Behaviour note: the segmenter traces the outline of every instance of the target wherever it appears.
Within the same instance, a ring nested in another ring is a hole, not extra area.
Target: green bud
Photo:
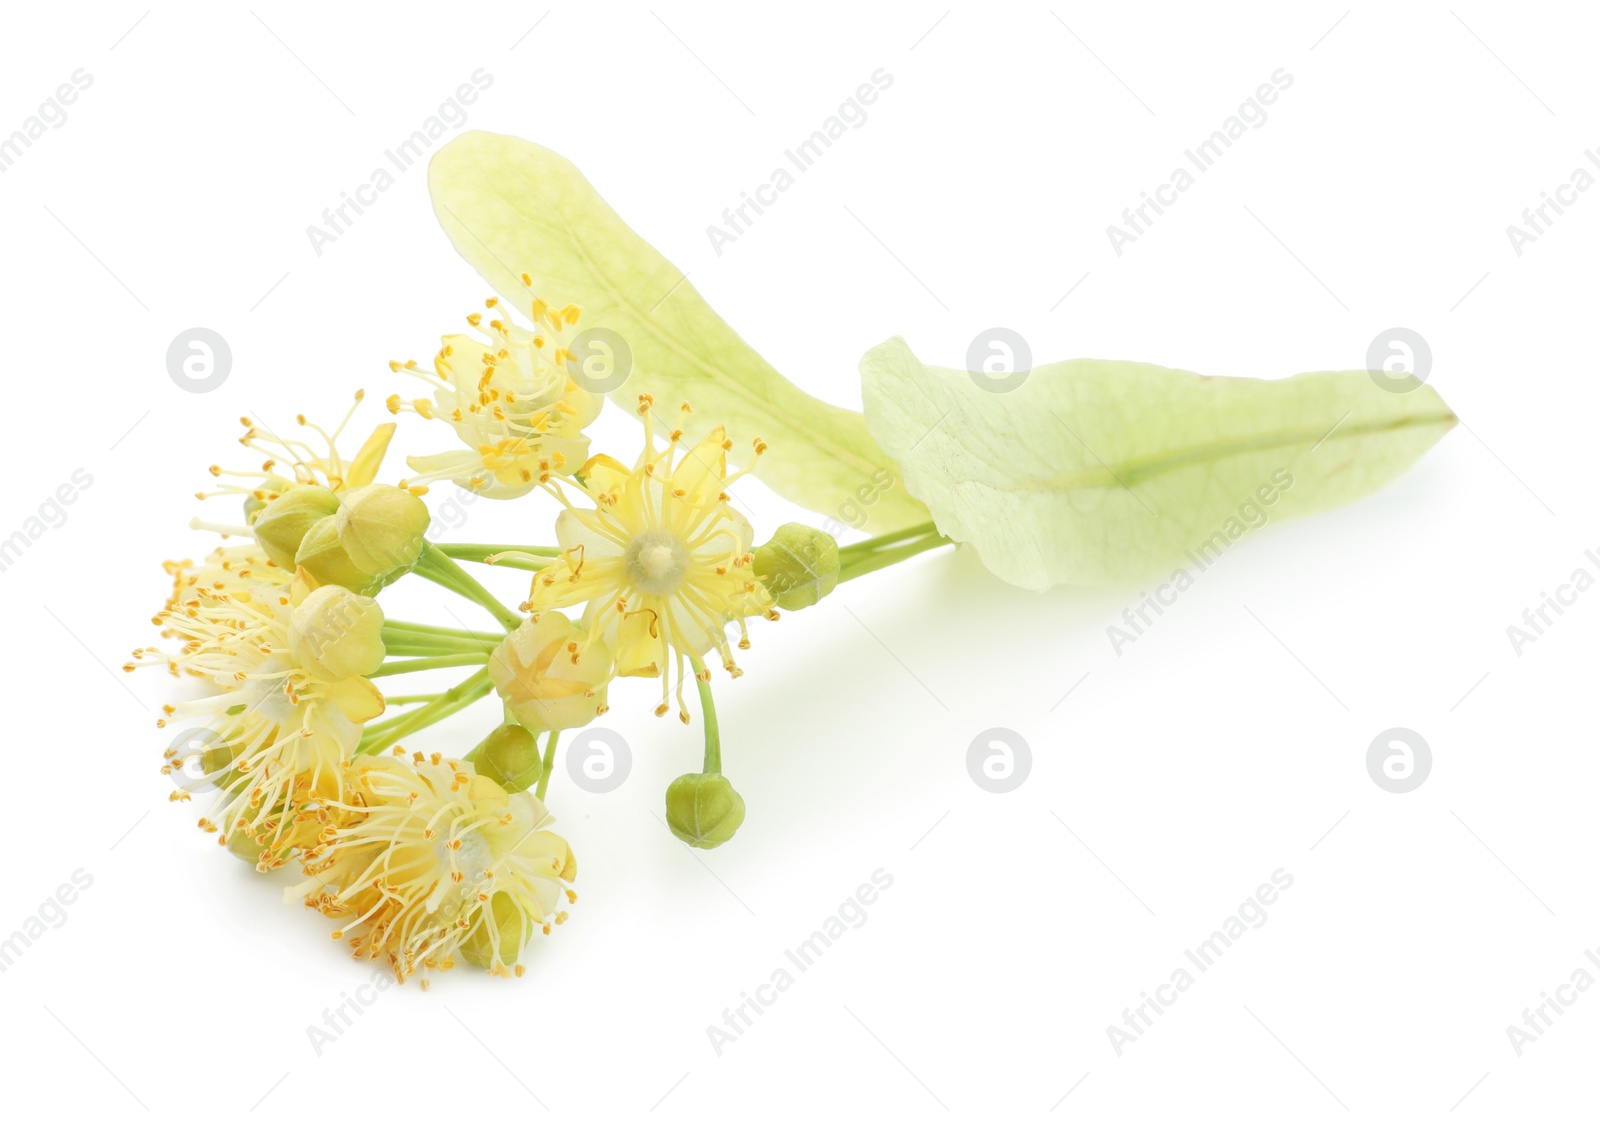
[[[508,723],[495,728],[476,748],[470,758],[477,774],[493,780],[507,792],[520,792],[535,787],[542,774],[542,761],[536,736],[520,724]]]
[[[531,921],[517,906],[515,901],[504,891],[493,893],[488,908],[480,910],[480,920],[459,947],[461,956],[471,965],[484,969],[493,968],[496,952],[490,938],[492,925],[498,936],[498,957],[500,962],[508,966],[515,965],[523,945],[531,935]]]
[[[236,829],[228,836],[226,848],[230,853],[252,865],[257,864],[264,848],[248,830]]]
[[[373,599],[335,584],[325,584],[310,593],[292,610],[288,630],[289,649],[300,668],[326,682],[335,682],[354,676],[369,676],[382,665],[386,652],[381,636],[384,614]]]
[[[297,552],[306,533],[317,522],[335,512],[339,506],[339,498],[331,491],[318,485],[291,486],[276,498],[261,505],[251,521],[248,501],[247,521],[254,531],[256,539],[274,563],[290,571],[294,569]]]
[[[279,497],[294,485],[291,481],[275,476],[268,476],[260,488],[248,494],[244,500],[243,507],[246,526],[252,525],[257,514],[273,500],[257,497],[263,493],[269,493]]]
[[[835,588],[839,571],[838,547],[834,538],[823,531],[798,523],[788,523],[779,527],[772,539],[755,549],[753,568],[781,608],[795,610],[814,605]]]
[[[361,595],[372,596],[383,587],[383,581],[364,571],[351,559],[340,538],[336,516],[329,515],[316,523],[307,531],[299,546],[294,562],[297,567],[303,568],[318,585],[339,585]]]
[[[345,493],[337,515],[340,537],[351,559],[369,573],[382,576],[385,585],[412,569],[425,544],[424,534],[430,522],[429,510],[420,499],[406,490],[388,484],[371,484]]]
[[[743,822],[745,815],[745,802],[725,777],[719,774],[698,773],[681,775],[669,785],[666,795],[667,823],[674,835],[691,846],[704,849],[712,849],[730,840]]]
[[[412,569],[425,544],[423,535],[431,519],[425,504],[409,492],[391,485],[373,484],[343,494],[337,510],[314,524],[306,531],[294,560],[319,585],[335,584],[370,597]]]

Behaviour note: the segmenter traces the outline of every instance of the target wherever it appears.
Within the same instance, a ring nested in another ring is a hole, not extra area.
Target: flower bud
[[[667,823],[673,834],[681,840],[697,848],[712,849],[730,840],[745,818],[745,803],[730,783],[723,775],[698,773],[681,775],[669,785],[666,795]]]
[[[408,491],[388,484],[370,484],[345,493],[338,513],[340,538],[352,560],[367,572],[384,577],[384,584],[388,584],[411,569],[425,545],[424,534],[431,521],[426,504]]]
[[[369,597],[410,570],[423,549],[424,532],[431,521],[426,506],[413,494],[391,485],[371,484],[344,494],[336,512],[313,524],[305,533],[294,561],[318,585],[336,584]]]
[[[247,521],[254,531],[256,539],[274,563],[290,571],[294,570],[296,554],[307,531],[317,522],[335,512],[339,506],[339,498],[331,491],[318,485],[308,484],[290,487],[277,497],[259,506],[252,519],[247,501]]]
[[[256,865],[259,861],[264,847],[249,830],[235,829],[227,836],[226,847],[229,852],[251,865]]]
[[[469,964],[484,969],[492,969],[497,962],[514,967],[522,949],[533,933],[533,923],[507,892],[494,892],[487,908],[481,909],[476,925],[459,946],[460,954]],[[498,938],[497,943],[491,937],[491,927]]]
[[[261,497],[268,494],[278,498],[293,486],[294,482],[275,475],[269,475],[264,480],[261,487],[247,494],[243,503],[243,508],[246,526],[252,525],[258,512],[268,505],[273,500]]]
[[[816,604],[836,587],[839,570],[838,548],[835,539],[825,532],[799,523],[789,523],[780,526],[770,541],[755,549],[753,569],[781,608],[795,610]]]
[[[336,516],[329,515],[311,526],[304,536],[296,553],[295,564],[312,587],[338,585],[363,595],[373,595],[383,587],[383,581],[362,570],[349,556],[340,537]]]
[[[612,675],[612,655],[606,644],[573,624],[564,614],[546,611],[537,620],[527,619],[498,646],[490,658],[487,669],[494,686],[515,719],[531,733],[583,727],[606,708],[606,689]]]
[[[542,761],[536,736],[520,724],[506,723],[493,730],[471,754],[471,762],[477,774],[492,780],[507,792],[520,792],[536,786],[542,774]]]
[[[376,601],[339,585],[328,584],[313,590],[292,610],[288,631],[289,646],[296,663],[315,678],[333,683],[354,676],[369,676],[382,665],[386,652],[381,636],[384,616]]]

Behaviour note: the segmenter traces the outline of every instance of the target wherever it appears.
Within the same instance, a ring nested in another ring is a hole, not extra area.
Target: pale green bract
[[[870,350],[861,361],[867,419],[872,434],[900,464],[909,490],[928,506],[941,533],[974,546],[986,567],[1009,583],[1035,590],[1058,584],[1116,584],[1210,561],[1265,520],[1274,521],[1327,509],[1369,494],[1400,474],[1455,424],[1455,417],[1431,386],[1397,394],[1378,387],[1366,371],[1310,373],[1276,381],[1212,377],[1132,362],[1075,359],[1034,368],[1018,388],[1002,394],[979,387],[967,371],[925,366],[898,336]]]
[[[749,463],[752,438],[762,437],[768,445],[755,474],[782,497],[821,514],[841,519],[843,511],[866,513],[864,527],[885,532],[927,520],[927,512],[901,485],[898,471],[870,436],[861,414],[814,399],[782,376],[708,306],[682,272],[627,226],[568,159],[520,138],[475,131],[463,134],[437,152],[429,165],[429,188],[437,217],[459,253],[516,309],[525,309],[530,295],[519,275],[530,275],[533,293],[559,307],[571,302],[583,308],[580,330],[598,327],[618,332],[632,351],[633,372],[611,396],[631,412],[640,393],[650,393],[670,419],[685,399],[695,407],[684,428],[691,439],[702,438],[713,425],[724,424],[735,441],[728,457],[737,464]]]

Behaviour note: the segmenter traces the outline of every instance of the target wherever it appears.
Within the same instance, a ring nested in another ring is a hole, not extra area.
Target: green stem
[[[904,560],[924,551],[945,545],[951,544],[951,540],[940,535],[934,534],[852,559],[847,564],[841,557],[841,566],[838,578],[840,584]]]
[[[404,632],[393,632],[386,628],[380,634],[388,654],[397,656],[410,655],[432,656],[437,655],[492,652],[501,640],[428,635]]]
[[[395,620],[385,620],[383,626],[385,633],[392,631],[396,633],[414,633],[422,635],[475,639],[497,643],[504,637],[499,634]]]
[[[357,750],[358,754],[377,753],[391,746],[402,737],[433,724],[469,705],[493,690],[487,671],[480,670],[419,709],[388,722],[368,727]]]
[[[481,666],[488,662],[491,654],[487,650],[472,653],[439,655],[425,658],[403,659],[385,663],[367,677],[372,678],[437,668],[474,665]]]
[[[425,546],[413,572],[473,601],[492,614],[507,632],[517,629],[522,620],[521,616],[504,605],[436,545],[430,543]]]
[[[543,801],[553,770],[555,751],[559,732],[553,729],[549,734],[543,754],[541,775],[536,788],[535,795],[539,800]]]
[[[385,695],[384,702],[389,706],[414,704],[432,701],[439,697],[439,693],[430,693],[426,694],[400,695]]]
[[[914,538],[918,538],[937,532],[934,524],[930,521],[872,538],[841,548],[840,553],[841,566],[860,557]]]
[[[408,656],[422,656],[426,657],[456,654],[491,654],[495,645],[474,641],[410,642],[403,639],[385,639],[385,648],[387,655],[393,657]]]
[[[709,677],[703,664],[697,657],[690,661],[694,671],[703,714],[705,746],[702,772],[706,774],[719,774],[721,769],[720,752],[720,733],[709,681]]]

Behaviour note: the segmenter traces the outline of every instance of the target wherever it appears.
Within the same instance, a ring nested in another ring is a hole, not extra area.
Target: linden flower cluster
[[[467,320],[474,333],[446,335],[431,367],[396,361],[390,369],[427,383],[427,396],[388,399],[388,410],[448,425],[459,447],[408,459],[409,479],[379,480],[396,423],[381,424],[348,459],[338,447],[363,395],[331,433],[299,417],[296,434],[285,438],[247,417],[241,443],[264,458],[255,470],[209,469],[219,484],[198,498],[229,498],[241,506],[239,521],[191,523],[224,539],[204,559],[167,562],[173,589],[154,619],[166,643],[136,650],[127,667],[163,666],[184,684],[157,724],[179,732],[162,758],[176,802],[206,801],[199,826],[262,874],[297,866],[285,895],[332,919],[355,956],[385,962],[399,979],[464,962],[498,975],[523,974],[530,941],[567,920],[577,862],[544,805],[560,734],[604,715],[615,679],[659,679],[655,713],[691,721],[685,686],[695,681],[706,735],[703,765],[667,789],[667,825],[682,840],[707,848],[729,840],[745,818],[744,802],[723,776],[708,659],[738,677],[734,651],[749,647],[746,619],[812,603],[831,588],[840,568],[831,537],[792,524],[759,549],[751,525],[729,502],[731,440],[719,424],[688,440],[689,405],[664,427],[648,394],[628,403],[643,425],[643,447],[631,465],[590,449],[587,430],[604,401],[588,389],[573,344],[582,311],[529,296],[524,327],[494,298]],[[484,497],[543,504],[555,543],[454,546],[429,543],[428,486],[442,481]],[[412,574],[460,596],[494,621],[488,630],[390,619],[378,600],[389,585]],[[448,753],[407,747],[415,734],[493,694],[499,719],[479,743]],[[463,567],[461,561],[531,572],[524,601],[512,609]],[[466,674],[452,685],[385,690],[391,676],[444,672]],[[766,448],[755,438],[749,463]]]

